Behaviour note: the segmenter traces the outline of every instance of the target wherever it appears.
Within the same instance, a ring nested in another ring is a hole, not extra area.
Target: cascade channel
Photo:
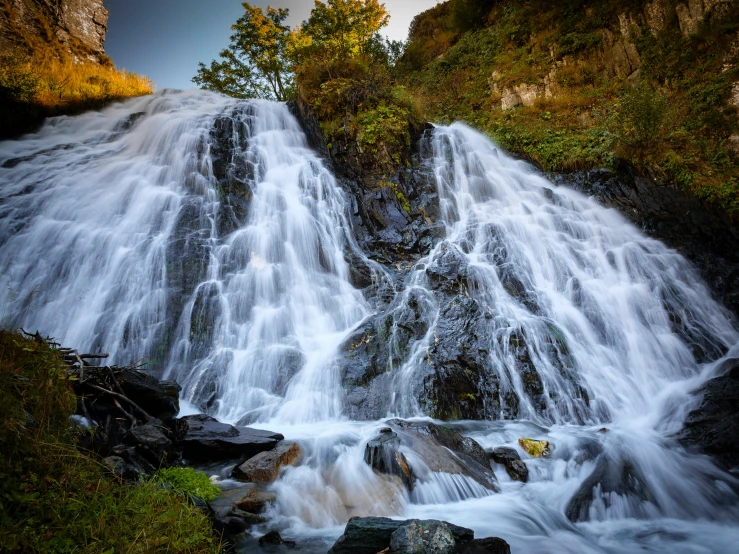
[[[402,273],[369,258],[353,237],[350,195],[314,151],[286,105],[261,101],[237,101],[204,91],[163,92],[78,116],[53,118],[35,134],[0,144],[0,325],[38,331],[77,349],[109,351],[112,363],[125,364],[146,356],[152,373],[179,381],[185,412],[205,411],[223,421],[279,431],[305,451],[300,466],[286,468],[271,488],[277,495],[265,529],[277,528],[308,552],[326,552],[353,514],[442,519],[474,529],[477,537],[502,536],[515,552],[733,552],[739,542],[739,482],[706,457],[686,452],[673,438],[697,399],[690,393],[714,375],[717,363],[739,355],[739,332],[730,314],[715,301],[690,263],[658,241],[648,238],[617,213],[570,189],[554,186],[526,163],[512,159],[482,135],[460,123],[427,131],[421,146],[422,163],[435,182],[444,237]],[[415,452],[404,452],[419,478],[412,492],[374,472],[363,460],[365,446],[391,418],[427,419],[437,416],[484,447],[517,446],[518,437],[547,438],[555,447],[551,458],[525,459],[531,475],[524,485],[496,467],[499,491],[495,493],[463,475],[429,471]],[[584,485],[592,498],[577,523],[567,516],[568,506]],[[587,487],[591,474],[604,469],[623,481],[610,489]],[[368,267],[373,284],[362,291],[353,285],[351,261]]]

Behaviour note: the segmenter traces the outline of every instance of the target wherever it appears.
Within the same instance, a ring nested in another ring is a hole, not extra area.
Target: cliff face
[[[0,0],[0,47],[3,51],[20,50],[31,53],[50,48],[58,53],[67,55],[77,62],[86,62],[109,63],[104,51],[104,42],[107,30],[108,11],[103,7],[103,0]]]

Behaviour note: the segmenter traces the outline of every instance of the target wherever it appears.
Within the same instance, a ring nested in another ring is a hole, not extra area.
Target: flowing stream
[[[350,197],[308,145],[300,126],[284,104],[236,101],[202,91],[164,92],[79,116],[54,118],[35,134],[0,144],[0,324],[44,333],[79,349],[104,349],[117,364],[147,356],[153,369],[183,385],[183,406],[204,409],[221,420],[271,429],[300,442],[305,454],[300,466],[287,468],[270,488],[278,494],[264,529],[277,528],[307,551],[325,552],[351,515],[381,515],[443,519],[475,529],[477,537],[501,536],[515,552],[731,552],[739,542],[739,482],[705,457],[687,453],[672,438],[697,400],[689,393],[710,377],[721,358],[739,356],[739,335],[729,314],[714,300],[691,265],[676,252],[647,237],[616,213],[572,190],[554,186],[525,163],[513,160],[483,136],[462,124],[436,128],[423,140],[423,160],[435,177],[446,235],[395,287],[389,315],[416,310],[424,329],[387,368],[386,417],[422,418],[434,410],[422,386],[429,369],[429,353],[447,338],[449,305],[433,281],[451,265],[461,278],[458,293],[480,310],[473,337],[483,371],[486,421],[457,421],[450,425],[487,448],[516,445],[519,437],[547,438],[555,446],[551,459],[525,459],[531,475],[527,484],[511,480],[500,465],[494,468],[502,490],[495,494],[465,476],[424,471],[424,460],[405,453],[420,478],[412,493],[374,472],[363,460],[364,446],[384,425],[383,420],[351,421],[347,416],[340,370],[341,344],[382,308],[351,285],[349,258],[372,266],[376,282],[392,278],[356,246],[348,216]],[[573,523],[566,515],[570,501],[593,473],[616,476],[614,486],[596,485],[582,522]],[[396,346],[399,319],[393,315],[389,345]]]

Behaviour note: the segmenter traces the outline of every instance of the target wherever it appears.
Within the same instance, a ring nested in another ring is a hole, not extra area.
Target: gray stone
[[[433,521],[413,521],[393,532],[390,542],[390,553],[395,554],[453,554],[455,547],[455,540],[450,528],[445,522]]]

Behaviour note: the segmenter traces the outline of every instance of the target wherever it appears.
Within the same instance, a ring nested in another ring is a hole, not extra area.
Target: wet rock
[[[390,554],[453,554],[455,547],[455,540],[451,530],[445,522],[435,521],[413,521],[393,532],[390,541]]]
[[[277,531],[273,530],[267,533],[259,538],[258,542],[260,546],[274,545],[284,545],[290,547],[295,547],[295,541],[285,541]]]
[[[247,512],[238,508],[233,508],[229,511],[228,515],[238,518],[245,522],[249,525],[257,525],[263,523],[267,521],[264,517],[258,515],[250,512]]]
[[[139,477],[139,471],[134,467],[130,465],[122,458],[118,456],[109,456],[101,460],[102,465],[112,473],[121,479],[128,481],[138,481]]]
[[[396,419],[386,422],[396,432],[403,446],[411,450],[422,459],[430,471],[464,475],[471,478],[484,487],[493,491],[499,490],[495,476],[490,466],[488,455],[477,442],[470,438],[464,437],[454,430],[428,422],[405,421]],[[416,478],[421,479],[420,475],[416,474]]]
[[[235,507],[246,512],[257,514],[263,511],[267,503],[275,502],[276,498],[276,495],[272,493],[264,492],[254,489],[250,489],[240,500],[236,502]]]
[[[270,483],[276,480],[278,476],[280,468],[286,465],[295,465],[300,458],[302,453],[299,445],[295,442],[281,441],[273,450],[262,452],[250,458],[242,464],[235,467],[232,473],[232,477],[241,481],[259,483]]]
[[[500,538],[494,537],[487,537],[489,538],[477,539],[466,542],[459,543],[454,553],[461,554],[511,554],[511,550],[510,547],[506,541]]]
[[[520,458],[519,454],[515,449],[506,447],[497,447],[490,452],[490,457],[497,463],[504,465],[509,476],[513,479],[523,482],[527,482],[528,478],[528,470],[525,464]]]
[[[174,461],[176,457],[174,446],[172,442],[166,435],[163,427],[154,423],[150,423],[142,426],[137,426],[130,430],[126,437],[126,442],[136,447],[136,453],[145,458],[156,467]]]
[[[176,382],[166,380],[162,381],[152,376],[139,371],[128,371],[121,374],[119,381],[125,395],[152,416],[162,420],[174,417],[179,411],[179,395],[181,388]]]
[[[344,533],[330,549],[328,554],[375,554],[389,548],[393,534],[399,529],[413,523],[417,527],[429,528],[431,524],[443,523],[432,520],[394,520],[382,517],[352,517],[347,524]],[[474,534],[472,530],[454,525],[450,523],[443,522],[450,532],[455,542],[473,541]]]
[[[565,512],[571,522],[586,521],[590,520],[590,509],[597,496],[607,508],[612,501],[612,494],[625,498],[635,513],[646,515],[640,504],[647,501],[653,501],[653,497],[642,475],[629,461],[622,458],[612,458],[604,454],[599,457],[594,470],[585,480],[569,502]]]
[[[716,461],[726,469],[736,468],[739,464],[739,442],[736,435],[739,424],[739,367],[739,359],[733,358],[723,362],[715,369],[718,376],[706,382],[694,393],[703,396],[700,405],[688,414],[683,430],[678,434],[678,439],[684,444],[690,447],[696,447],[707,454],[713,456]]]
[[[244,532],[250,525],[250,524],[241,518],[236,516],[228,516],[223,518],[219,518],[228,531],[233,534],[239,534]]]
[[[224,460],[237,458],[247,459],[260,453],[272,449],[284,438],[282,434],[243,427],[237,427],[219,422],[214,417],[201,414],[179,418],[187,423],[187,430],[181,442],[184,458],[192,460]]]
[[[545,440],[539,440],[527,438],[519,438],[518,441],[519,445],[531,456],[536,458],[541,457],[549,457],[551,453],[551,446],[549,442]]]
[[[391,428],[383,428],[377,436],[368,442],[365,448],[364,461],[379,473],[398,476],[409,491],[413,489],[415,478],[408,462],[403,453],[398,450],[401,441],[397,434],[393,432]]]

